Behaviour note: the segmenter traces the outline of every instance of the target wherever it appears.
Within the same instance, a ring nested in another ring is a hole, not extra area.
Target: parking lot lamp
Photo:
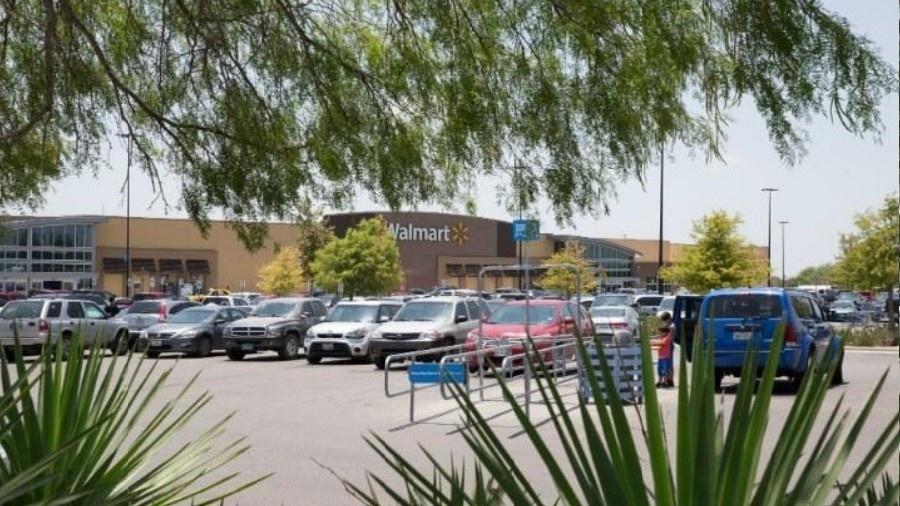
[[[126,184],[126,229],[125,238],[126,242],[125,255],[125,261],[126,265],[125,272],[125,288],[124,297],[131,297],[132,284],[130,276],[131,272],[130,255],[130,176],[132,161],[132,135],[129,133],[121,133],[116,136],[128,138],[127,151]]]
[[[767,267],[768,273],[767,282],[767,286],[772,287],[771,270],[771,250],[772,206],[772,193],[780,190],[776,188],[767,187],[760,190],[768,193],[768,226],[767,230],[768,232],[767,255]]]
[[[789,223],[789,221],[783,220],[778,222],[781,225],[782,241],[782,288],[785,288],[786,284],[785,269],[785,225]]]

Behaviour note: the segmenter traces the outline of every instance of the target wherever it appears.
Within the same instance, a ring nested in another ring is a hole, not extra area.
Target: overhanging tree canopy
[[[878,105],[883,95],[895,89],[894,71],[875,55],[871,42],[851,32],[845,20],[812,1],[709,0],[701,1],[653,0],[617,2],[498,0],[492,2],[413,0],[371,2],[360,0],[213,0],[193,3],[185,0],[126,1],[18,0],[0,6],[0,207],[38,204],[42,190],[56,178],[102,164],[105,144],[119,131],[132,136],[140,165],[156,183],[169,170],[181,181],[184,208],[204,228],[211,210],[221,210],[249,246],[261,246],[265,218],[287,219],[305,197],[344,207],[361,188],[392,208],[458,200],[477,175],[498,173],[514,156],[527,162],[516,189],[525,202],[545,195],[561,222],[578,212],[602,212],[615,181],[641,176],[662,143],[681,142],[718,157],[729,108],[750,96],[767,124],[773,142],[783,159],[792,163],[804,148],[797,124],[813,114],[833,114],[851,133],[862,134],[879,129]]]

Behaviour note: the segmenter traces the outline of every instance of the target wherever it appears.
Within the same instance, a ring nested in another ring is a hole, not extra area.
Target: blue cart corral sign
[[[441,382],[441,365],[438,363],[421,363],[415,362],[410,364],[408,371],[409,380],[411,384],[435,384]],[[468,373],[465,362],[443,364],[443,381],[465,384],[468,378]]]
[[[513,240],[517,242],[532,241],[540,239],[540,224],[538,220],[528,219],[516,219],[512,223]]]

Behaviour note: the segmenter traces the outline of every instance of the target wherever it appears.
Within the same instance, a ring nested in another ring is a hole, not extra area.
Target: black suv
[[[249,317],[238,320],[228,325],[225,331],[225,345],[227,356],[232,360],[240,360],[246,355],[265,350],[277,351],[282,360],[297,358],[308,329],[323,320],[327,313],[326,307],[320,300],[311,298],[277,298],[265,301],[256,306]]]

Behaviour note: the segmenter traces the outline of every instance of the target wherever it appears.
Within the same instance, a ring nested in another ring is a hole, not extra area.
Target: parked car
[[[170,297],[165,293],[152,291],[154,292],[138,292],[133,294],[131,298],[133,302],[137,302],[147,300],[155,300],[164,299]]]
[[[220,306],[243,307],[249,308],[251,305],[246,299],[234,296],[206,296],[203,301],[203,305],[216,305]]]
[[[225,328],[225,347],[227,356],[232,360],[241,360],[246,355],[268,350],[276,351],[282,360],[295,359],[298,355],[309,328],[323,320],[327,313],[326,307],[320,300],[312,298],[273,298],[257,305],[247,317],[233,322]]]
[[[89,346],[96,344],[106,347],[115,352],[122,353],[127,351],[128,328],[125,322],[118,318],[110,318],[99,305],[92,302],[67,299],[29,299],[11,301],[0,310],[0,343],[8,354],[14,347],[17,336],[25,354],[39,354],[44,346],[55,346],[58,340],[63,340],[64,356],[67,352],[68,343],[78,332],[85,344]]]
[[[170,299],[150,300],[136,301],[118,316],[126,323],[129,330],[129,347],[133,348],[142,330],[159,323],[165,323],[169,317],[189,308],[198,306],[197,302],[187,301],[178,301]]]
[[[594,296],[592,306],[604,307],[615,306],[626,306],[631,307],[635,302],[635,296],[631,294],[617,293],[605,293]]]
[[[363,359],[368,359],[368,347],[370,334],[383,323],[390,321],[403,305],[401,302],[385,300],[369,300],[365,301],[344,301],[337,304],[323,321],[310,328],[307,332],[305,349],[307,361],[311,364],[318,364],[325,357]]]
[[[595,306],[590,309],[590,314],[594,327],[595,332],[603,338],[611,339],[617,330],[628,330],[637,341],[640,337],[640,330],[639,315],[633,308],[626,306]]]
[[[845,299],[840,299],[832,303],[829,307],[828,314],[828,318],[830,321],[841,322],[855,322],[860,320],[860,315],[856,305],[853,301]]]
[[[779,326],[784,322],[784,345],[780,352],[776,375],[790,377],[794,389],[798,388],[804,375],[813,364],[827,359],[838,361],[832,383],[839,384],[844,382],[842,366],[843,353],[837,356],[827,354],[832,340],[840,344],[841,339],[826,322],[823,314],[813,298],[805,292],[770,288],[753,289],[730,289],[713,291],[703,298],[695,325],[699,323],[702,339],[714,339],[715,388],[720,389],[722,378],[727,375],[740,376],[745,356],[752,343],[758,351],[756,374],[761,374],[769,355],[770,344]],[[678,297],[675,306],[676,313],[673,320],[676,330],[676,341],[683,339],[679,334],[687,331],[681,324],[681,310],[696,305],[698,296]],[[692,353],[686,352],[686,358],[691,359]]]
[[[660,302],[656,314],[657,318],[661,318],[663,314],[667,312],[671,317],[674,314],[675,296],[665,296]]]
[[[25,298],[24,293],[14,292],[0,292],[0,307],[4,306],[9,302],[13,300],[20,300]]]
[[[532,300],[526,305],[525,301],[515,301],[507,303],[469,333],[466,342],[466,351],[475,351],[480,340],[483,347],[494,349],[485,356],[499,366],[505,356],[520,354],[525,352],[524,341],[529,335],[538,351],[553,346],[556,340],[562,337],[573,337],[579,334],[584,337],[592,335],[592,326],[590,316],[585,309],[570,301],[562,301],[550,299]],[[469,368],[473,370],[478,368],[477,357],[469,359]],[[575,351],[573,348],[568,355],[573,358]],[[575,332],[580,322],[580,332]],[[550,360],[549,354],[543,358]],[[526,337],[526,320],[528,324]]]
[[[261,300],[262,294],[255,292],[238,292],[231,295],[245,300],[250,306],[254,306]]]
[[[661,295],[638,295],[635,299],[634,304],[638,305],[635,308],[640,315],[655,315],[659,310],[659,306],[664,297]]]
[[[214,306],[199,306],[191,301],[192,306],[185,309],[172,316],[165,322],[149,326],[140,332],[137,349],[146,351],[147,357],[156,358],[162,353],[170,352],[181,353],[199,357],[208,357],[213,350],[224,350],[224,330],[227,324],[246,317],[247,313],[237,308]]]
[[[418,351],[464,343],[470,331],[478,325],[479,318],[490,316],[489,310],[483,299],[476,297],[450,297],[436,296],[409,301],[395,316],[393,321],[385,323],[371,334],[369,345],[370,356],[378,369],[383,369],[388,355],[405,352]]]
[[[202,303],[207,296],[227,296],[232,294],[230,290],[226,289],[216,288],[211,288],[205,293],[200,293],[192,295],[190,298],[191,301]]]

